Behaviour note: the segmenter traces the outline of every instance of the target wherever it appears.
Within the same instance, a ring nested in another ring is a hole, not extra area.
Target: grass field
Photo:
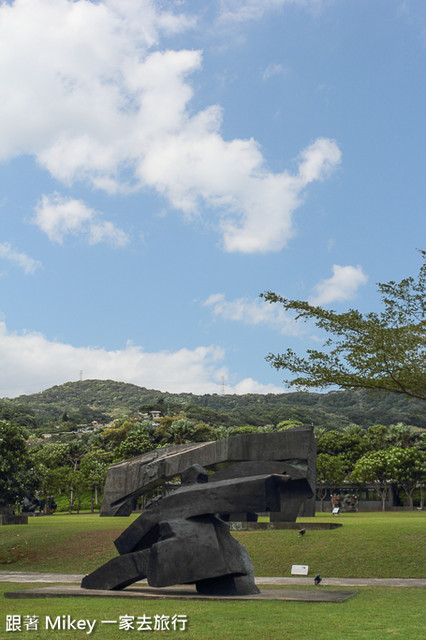
[[[252,602],[138,601],[86,598],[19,600],[3,598],[3,592],[33,586],[0,583],[0,640],[17,638],[31,640],[47,639],[74,640],[88,636],[85,630],[58,631],[45,629],[45,618],[66,615],[79,619],[98,620],[91,636],[107,640],[129,638],[182,638],[189,640],[380,640],[386,639],[417,640],[424,637],[425,619],[425,592],[424,588],[366,587],[357,589],[357,595],[341,604],[272,601]],[[291,564],[309,564],[311,576],[318,572],[329,577],[425,577],[426,521],[424,512],[342,514],[337,520],[343,527],[328,531],[308,531],[302,539],[295,530],[234,533],[248,550],[254,563],[256,575],[290,575]],[[132,521],[127,518],[102,518],[86,514],[78,516],[56,515],[51,517],[31,518],[28,526],[0,527],[0,569],[78,573],[88,572],[114,555],[113,539]],[[188,617],[187,631],[126,631],[119,629],[119,616],[138,616],[146,616],[182,614]],[[38,631],[6,632],[6,615],[39,615],[40,625]],[[317,515],[316,521],[337,521],[326,515]],[[116,619],[117,623],[103,624],[99,621]]]
[[[310,530],[301,538],[295,530],[235,532],[235,536],[247,549],[252,559],[256,576],[290,576],[291,564],[308,564],[311,576],[317,573],[331,577],[394,577],[409,578],[426,577],[425,549],[426,545],[426,512],[416,512],[365,513],[343,514],[337,518],[326,515],[318,515],[314,520],[318,522],[337,521],[344,526],[331,530]],[[29,518],[29,526],[9,526],[0,528],[0,569],[82,573],[89,572],[116,555],[113,541],[130,523],[133,518],[100,518],[96,515],[83,514],[79,515],[59,515]],[[313,519],[300,519],[301,524]]]
[[[399,588],[366,587],[358,589],[358,594],[341,604],[279,601],[245,602],[207,602],[158,600],[149,602],[121,600],[68,598],[27,600],[4,599],[0,592],[0,639],[5,640],[9,638],[76,640],[87,637],[109,640],[145,638],[195,640],[419,640],[424,637],[424,590],[420,588]],[[154,632],[125,631],[118,629],[118,624],[101,624],[101,620],[119,620],[119,616],[135,616],[136,619],[144,614],[151,617],[158,616],[186,615],[188,622],[187,631]],[[70,631],[44,630],[45,616],[53,617],[71,614],[73,618],[97,620],[93,633],[88,637],[85,631]],[[5,631],[6,615],[39,615],[40,627],[38,631],[11,633]],[[30,586],[4,583],[0,587],[2,592]]]

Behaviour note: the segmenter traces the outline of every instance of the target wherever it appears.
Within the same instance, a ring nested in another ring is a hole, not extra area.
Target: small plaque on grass
[[[291,574],[294,575],[308,575],[308,565],[292,565]]]

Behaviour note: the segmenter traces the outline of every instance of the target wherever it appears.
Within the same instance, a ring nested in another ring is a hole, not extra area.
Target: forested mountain
[[[174,394],[151,390],[131,384],[107,380],[84,380],[55,386],[40,393],[0,401],[0,418],[15,419],[30,429],[35,426],[46,426],[69,420],[80,424],[94,421],[107,422],[113,418],[135,412],[142,408],[158,408],[166,415],[182,413],[189,417],[212,424],[228,426],[276,424],[289,419],[330,429],[340,429],[351,423],[357,424],[365,428],[376,423],[388,425],[400,422],[426,428],[426,419],[424,408],[420,402],[390,393],[378,393],[372,394],[362,391],[334,391],[327,393],[298,392],[275,394],[220,395],[216,394],[196,395],[189,393]]]

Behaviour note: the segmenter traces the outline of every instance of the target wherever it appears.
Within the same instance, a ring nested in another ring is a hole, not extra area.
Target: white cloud
[[[0,397],[12,397],[41,391],[54,385],[78,379],[81,369],[85,379],[110,379],[132,383],[137,385],[171,392],[220,393],[222,377],[228,378],[227,369],[223,366],[224,350],[215,346],[201,346],[194,349],[182,349],[175,351],[145,352],[141,347],[129,344],[123,349],[113,350],[91,347],[75,347],[69,344],[49,340],[40,333],[26,332],[21,334],[9,332],[4,322],[0,322],[0,360],[2,364],[0,371]],[[263,385],[251,379],[242,381],[234,386],[226,386],[226,393],[246,393],[251,392],[266,393],[279,388],[272,385]]]
[[[289,313],[287,313],[276,305],[267,304],[263,301],[259,300],[252,300],[245,298],[241,298],[230,301],[227,300],[223,294],[213,294],[205,301],[204,305],[211,308],[216,317],[221,317],[227,320],[235,321],[250,325],[266,325],[278,330],[283,334],[288,335],[300,335],[302,329],[296,323]]]
[[[333,265],[333,277],[320,281],[314,288],[316,292],[314,296],[310,298],[309,302],[314,305],[320,305],[327,304],[334,301],[342,301],[352,299],[356,294],[359,287],[367,282],[368,278],[360,266],[354,267],[349,265],[345,266]]]
[[[87,235],[89,244],[94,244],[105,242],[117,247],[126,245],[129,240],[127,234],[112,223],[102,219],[102,215],[89,207],[82,201],[71,198],[62,197],[57,193],[48,196],[44,195],[36,208],[33,221],[51,240],[62,244],[65,236],[69,234],[77,235],[82,234]]]
[[[18,266],[23,269],[26,274],[34,274],[37,268],[41,267],[41,262],[27,255],[12,248],[10,244],[6,242],[0,244],[0,259],[4,259],[7,260],[13,264]]]
[[[309,184],[325,177],[341,160],[336,141],[320,138],[303,151],[296,173],[273,173],[268,170],[258,144],[254,139],[225,141],[221,135],[222,111],[216,104],[196,113],[190,103],[193,93],[188,77],[201,69],[202,55],[199,50],[160,50],[162,33],[186,29],[195,24],[192,18],[163,11],[153,0],[101,0],[95,3],[84,0],[16,0],[10,4],[0,4],[0,82],[4,92],[0,107],[0,160],[23,154],[31,154],[55,178],[68,185],[80,180],[107,191],[154,188],[174,207],[189,216],[198,214],[202,206],[219,218],[217,225],[223,237],[225,251],[254,252],[276,251],[285,246],[292,233],[292,214],[302,201],[304,191]],[[108,228],[93,230],[93,239],[109,235]],[[259,2],[236,3],[253,11]],[[281,4],[276,0],[269,0],[268,6]]]
[[[232,214],[224,218],[221,225],[224,237],[225,248],[229,251],[239,251],[244,253],[277,251],[284,247],[293,234],[292,213],[301,205],[305,188],[313,181],[324,179],[334,167],[340,163],[341,153],[335,141],[323,138],[319,138],[301,153],[298,167],[296,173],[292,175],[285,171],[280,174],[272,174],[262,170],[260,158],[249,167],[249,171],[240,179],[234,191],[236,196],[233,203],[229,203]],[[234,177],[238,170],[238,166],[234,171]]]
[[[253,394],[284,393],[287,389],[271,384],[262,384],[251,378],[246,378],[240,382],[235,385],[234,389],[229,393],[234,393],[242,395],[245,394]]]
[[[286,75],[287,73],[287,68],[283,65],[280,63],[270,63],[265,69],[262,75],[263,80],[267,80],[272,77],[282,75]]]

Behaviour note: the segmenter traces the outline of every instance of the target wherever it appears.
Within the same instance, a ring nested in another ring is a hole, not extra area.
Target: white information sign
[[[294,575],[308,575],[308,565],[292,565],[291,574]]]

